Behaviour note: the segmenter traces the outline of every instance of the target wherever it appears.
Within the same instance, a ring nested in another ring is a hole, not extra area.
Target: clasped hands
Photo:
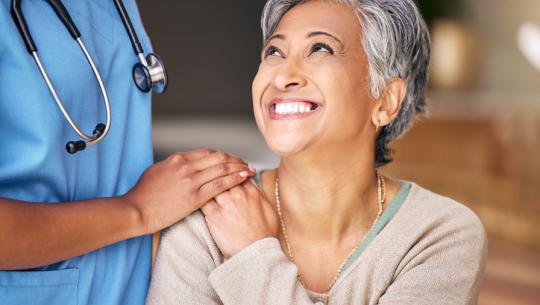
[[[254,181],[250,179],[243,183],[230,189],[217,196],[202,207],[205,218],[211,234],[222,253],[226,258],[230,258],[256,241],[269,237],[276,237],[278,233],[279,223],[277,215],[272,205],[267,199],[264,193],[258,187]]]

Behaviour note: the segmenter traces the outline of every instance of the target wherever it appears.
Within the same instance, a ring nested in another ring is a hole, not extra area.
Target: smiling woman
[[[486,253],[485,231],[475,214],[459,203],[431,192],[412,182],[393,180],[378,173],[377,168],[390,162],[388,144],[406,131],[425,107],[424,95],[430,52],[428,30],[412,0],[314,0],[310,1],[269,0],[263,12],[262,23],[264,42],[259,69],[252,86],[253,108],[258,127],[271,150],[281,157],[279,168],[259,172],[255,183],[245,183],[218,196],[197,213],[164,232],[147,304],[458,304],[475,304]]]

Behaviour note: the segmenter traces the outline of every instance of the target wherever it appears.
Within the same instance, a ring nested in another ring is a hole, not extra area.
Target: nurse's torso
[[[111,131],[103,142],[74,155],[69,155],[65,149],[66,142],[79,139],[58,109],[32,57],[28,53],[10,14],[10,0],[0,0],[0,197],[29,201],[51,203],[121,195],[133,187],[144,170],[152,163],[150,94],[138,91],[131,76],[132,67],[138,60],[133,51],[127,34],[112,0],[64,0],[63,2],[80,31],[87,48],[102,76],[110,98],[112,117]],[[0,271],[0,304],[45,304],[49,305],[118,304],[143,304],[149,280],[151,251],[150,236],[124,241],[88,254],[56,264],[28,271],[14,272]],[[23,0],[22,9],[42,61],[63,102],[74,120],[86,134],[91,134],[96,124],[105,121],[105,111],[99,87],[81,50],[45,0]],[[150,52],[150,45],[141,23],[134,0],[125,0],[124,3],[145,51]]]

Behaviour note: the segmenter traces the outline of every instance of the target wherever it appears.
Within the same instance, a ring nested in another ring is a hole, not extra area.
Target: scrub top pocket
[[[79,273],[79,269],[70,269],[47,271],[0,271],[0,305],[17,305],[21,304],[28,305],[77,305],[77,292]]]

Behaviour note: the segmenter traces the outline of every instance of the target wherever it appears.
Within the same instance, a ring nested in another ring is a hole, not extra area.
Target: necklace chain
[[[276,205],[281,227],[282,232],[286,246],[287,255],[290,261],[294,263],[295,261],[292,250],[291,245],[289,240],[283,215],[279,193],[279,179],[280,178],[276,177],[275,182],[275,197]],[[383,211],[383,205],[385,201],[386,197],[386,185],[384,177],[377,172],[377,185],[378,207],[379,209],[377,215],[373,221],[371,225],[370,230],[380,217]],[[338,269],[336,274],[332,281],[327,288],[326,293],[328,293],[331,289],[339,277],[348,261],[366,237],[367,232],[362,238],[359,244],[355,247],[352,250],[342,263]],[[304,286],[305,286],[300,277],[298,274],[298,281]]]

